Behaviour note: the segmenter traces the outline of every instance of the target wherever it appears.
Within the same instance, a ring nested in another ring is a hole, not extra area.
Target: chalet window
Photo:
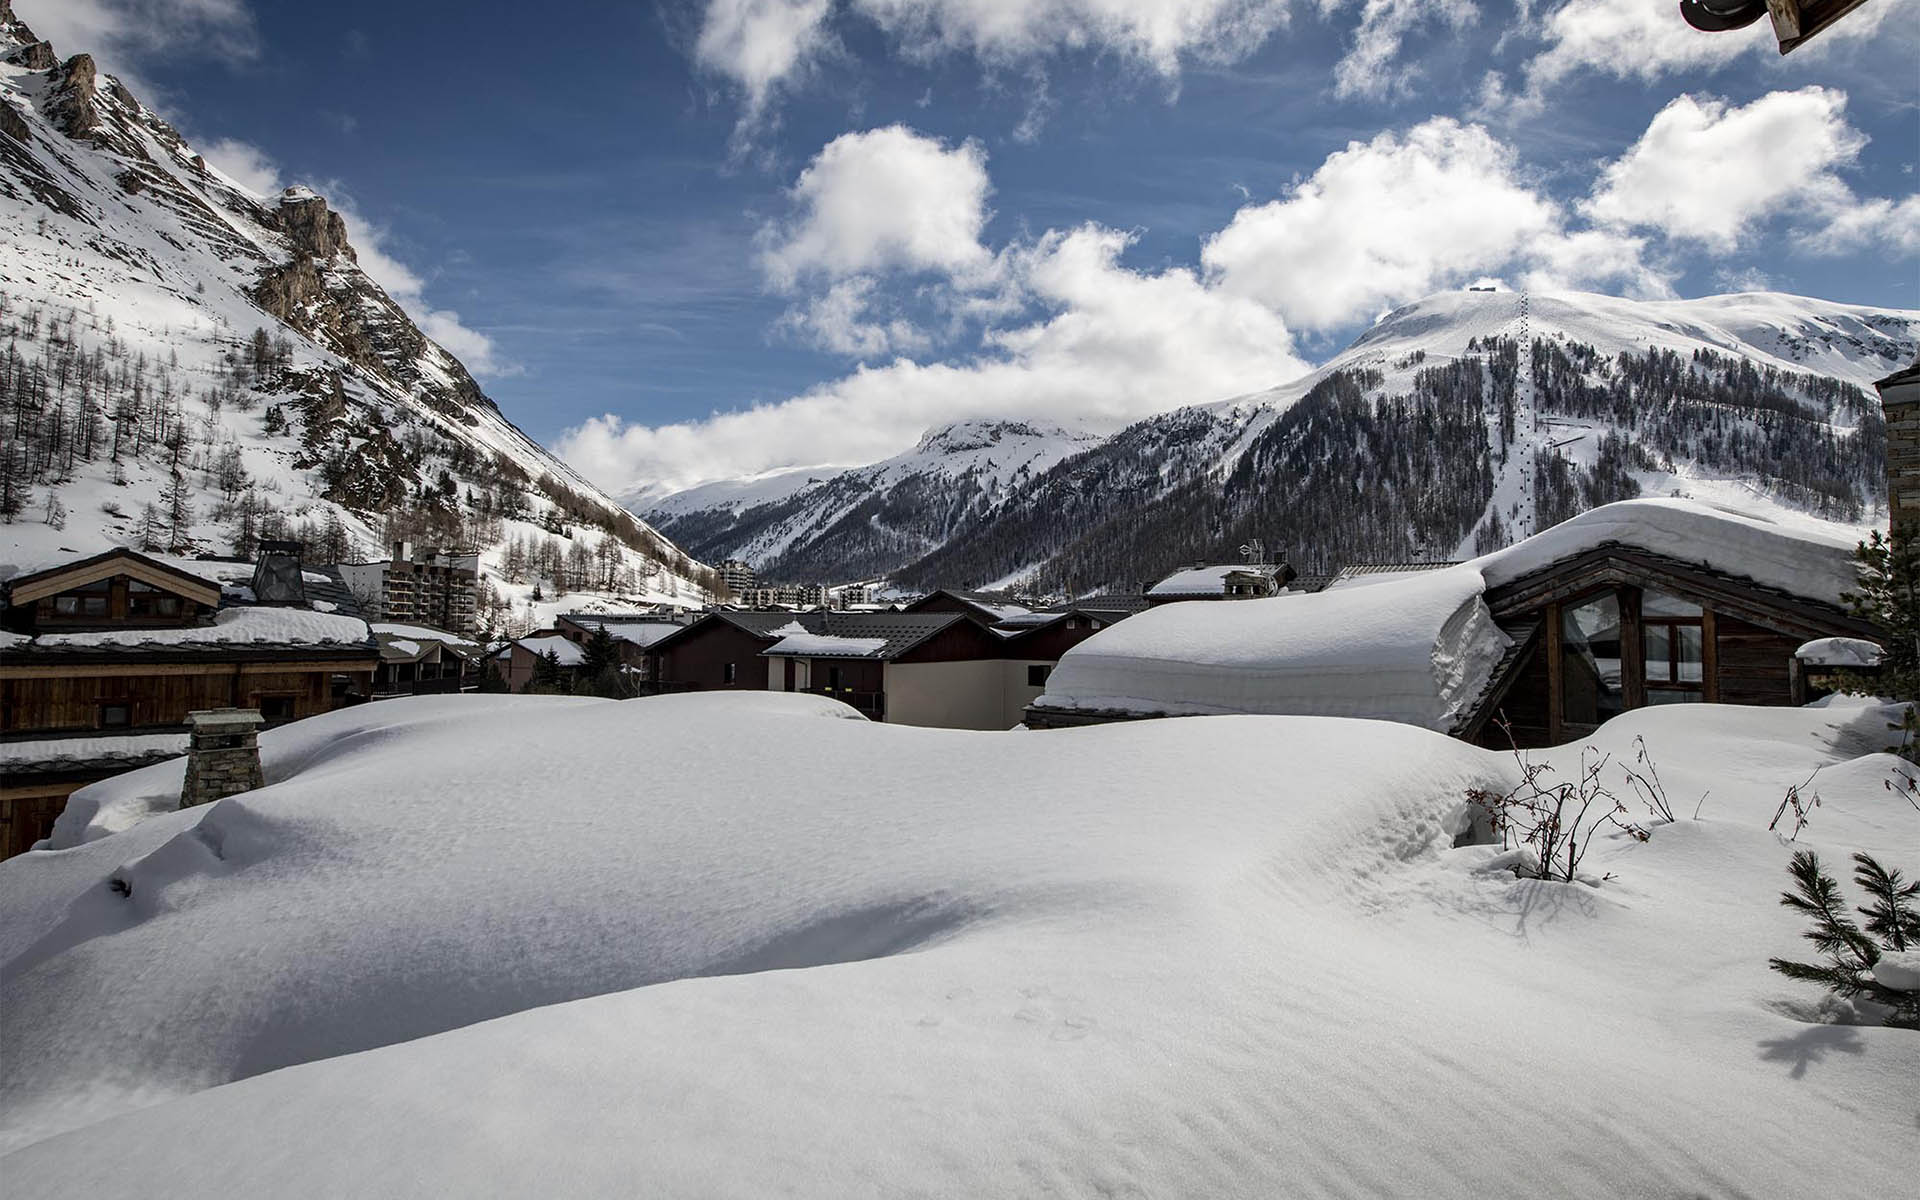
[[[263,718],[269,722],[294,720],[295,712],[295,704],[294,697],[287,695],[259,696],[257,706]]]
[[[1597,726],[1624,711],[1620,609],[1616,594],[1609,592],[1562,608],[1561,683],[1564,722],[1570,726]]]
[[[731,685],[736,682],[736,664],[732,662],[728,662],[723,665],[723,684]]]
[[[131,725],[131,708],[129,703],[122,701],[101,703],[99,710],[99,724],[101,728],[125,728]]]
[[[105,617],[109,612],[111,581],[103,580],[74,589],[54,598],[54,610],[57,616]]]
[[[1052,669],[1050,665],[1036,664],[1027,666],[1027,685],[1031,687],[1045,687]]]
[[[1703,612],[1699,606],[1670,595],[1650,590],[1644,593],[1642,625],[1647,703],[1652,704],[1683,703],[1703,700],[1704,670]]]
[[[827,682],[826,691],[833,692],[844,690],[843,683],[843,669],[838,666],[829,666],[827,670]]]
[[[180,610],[180,598],[137,580],[130,580],[128,584],[128,601],[129,615],[134,617],[165,616],[176,616]]]

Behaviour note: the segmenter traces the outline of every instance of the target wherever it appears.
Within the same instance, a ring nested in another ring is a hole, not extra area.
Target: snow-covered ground
[[[1818,992],[1768,972],[1766,957],[1801,951],[1796,919],[1775,902],[1792,848],[1765,827],[1787,789],[1814,774],[1823,803],[1800,840],[1837,865],[1864,849],[1911,869],[1920,816],[1887,789],[1886,709],[1661,709],[1617,719],[1594,740],[1621,759],[1644,734],[1681,819],[1640,841],[1602,839],[1586,863],[1597,884],[1516,882],[1491,847],[1452,848],[1466,788],[1511,783],[1513,760],[1406,725],[1313,718],[1219,717],[1049,732],[979,733],[872,725],[817,697],[743,693],[625,701],[475,696],[404,699],[313,718],[263,735],[269,786],[201,809],[156,814],[86,842],[86,817],[158,806],[180,785],[177,761],[83,791],[53,850],[1,862],[0,1116],[9,1196],[653,1195],[1762,1196],[1906,1194],[1920,1038],[1906,1031],[1812,1023]]]

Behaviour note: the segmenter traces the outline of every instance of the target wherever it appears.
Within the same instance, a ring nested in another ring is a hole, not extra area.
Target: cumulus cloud
[[[1784,213],[1823,224],[1852,214],[1861,206],[1836,170],[1854,162],[1868,140],[1845,121],[1846,94],[1828,88],[1810,87],[1771,93],[1739,108],[1712,97],[1682,95],[1660,110],[1636,144],[1604,170],[1583,210],[1595,221],[1606,225],[1654,229],[1672,239],[1693,241],[1721,254],[1733,251],[1755,222]]]
[[[801,174],[788,196],[795,211],[792,219],[764,231],[762,265],[775,287],[788,288],[809,274],[836,278],[882,270],[959,272],[982,266],[990,256],[980,241],[990,189],[984,149],[970,141],[955,147],[897,125],[839,136],[827,145]]]
[[[1384,307],[1515,264],[1534,278],[1571,286],[1617,279],[1643,291],[1659,287],[1642,265],[1633,239],[1567,231],[1561,207],[1523,178],[1514,151],[1479,126],[1437,117],[1399,134],[1390,131],[1338,151],[1282,199],[1241,208],[1226,228],[1206,241],[1201,260],[1223,290],[1268,304],[1296,328],[1327,329],[1343,326]]]
[[[249,143],[235,139],[222,138],[197,148],[213,168],[259,198],[271,197],[282,188],[280,169],[262,149]]]
[[[776,323],[777,330],[803,343],[832,353],[862,360],[876,359],[892,354],[913,353],[931,349],[932,339],[908,320],[897,316],[875,318],[872,310],[878,302],[879,281],[871,276],[857,276],[835,282],[827,292],[787,311]]]
[[[629,424],[613,414],[589,421],[562,436],[557,449],[572,465],[617,491],[643,483],[674,487],[791,464],[859,463],[897,453],[930,427],[965,418],[1027,416],[1108,429],[1181,404],[1213,400],[1273,385],[1305,371],[1282,319],[1258,303],[1219,292],[1185,269],[1139,272],[1120,262],[1131,236],[1094,225],[1053,233],[1000,255],[1033,316],[989,332],[976,352],[949,362],[924,364],[904,358],[868,366],[780,403],[662,426]]]

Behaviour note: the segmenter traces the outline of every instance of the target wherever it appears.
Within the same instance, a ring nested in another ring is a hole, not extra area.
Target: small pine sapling
[[[1818,984],[1842,999],[1865,998],[1889,1008],[1886,1024],[1920,1030],[1920,991],[1891,988],[1875,976],[1884,952],[1901,952],[1920,944],[1920,910],[1914,906],[1920,883],[1906,883],[1898,870],[1888,870],[1867,854],[1854,854],[1856,884],[1869,895],[1870,905],[1855,910],[1868,919],[1864,931],[1848,911],[1838,883],[1823,870],[1815,851],[1798,850],[1788,865],[1796,890],[1782,893],[1780,903],[1807,916],[1812,926],[1801,935],[1813,944],[1823,960],[1811,963],[1770,957],[1768,966],[1787,977]]]

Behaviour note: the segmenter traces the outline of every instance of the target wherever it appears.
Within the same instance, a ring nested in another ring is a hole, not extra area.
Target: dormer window
[[[180,598],[161,589],[131,578],[128,582],[128,615],[134,619],[158,617],[175,617],[181,614]]]

